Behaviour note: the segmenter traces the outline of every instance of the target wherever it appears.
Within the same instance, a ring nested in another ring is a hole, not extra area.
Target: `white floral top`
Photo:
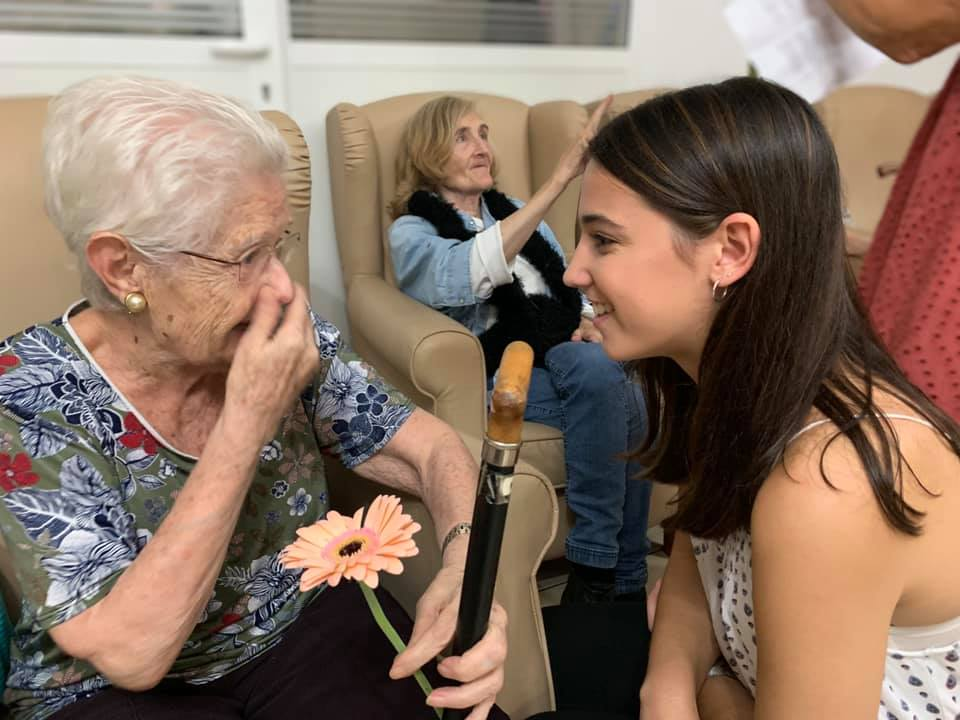
[[[10,670],[4,699],[17,718],[42,718],[108,685],[92,666],[64,654],[51,639],[48,631],[98,602],[156,532],[197,461],[164,443],[101,371],[71,331],[68,318],[81,304],[50,324],[34,326],[0,344],[0,523],[23,593],[21,616],[13,632]],[[338,456],[348,468],[358,465],[381,449],[413,410],[409,401],[384,383],[371,367],[346,351],[336,327],[314,315],[315,337],[323,360],[317,382],[308,388],[261,453],[260,462],[207,608],[168,675],[198,684],[212,681],[273,646],[315,593],[298,593],[299,571],[282,569],[277,553],[295,538],[296,529],[325,515],[329,503],[320,453]]]

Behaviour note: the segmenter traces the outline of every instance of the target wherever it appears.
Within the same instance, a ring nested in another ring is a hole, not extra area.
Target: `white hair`
[[[43,140],[45,200],[48,214],[79,262],[83,290],[94,307],[121,307],[86,261],[86,246],[92,234],[101,231],[120,233],[149,262],[163,264],[177,251],[209,246],[242,182],[253,175],[285,172],[288,148],[276,127],[255,111],[231,99],[173,82],[139,77],[100,77],[74,84],[51,100]]]

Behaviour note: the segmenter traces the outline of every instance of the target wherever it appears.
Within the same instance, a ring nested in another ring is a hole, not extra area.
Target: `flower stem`
[[[377,624],[398,654],[405,649],[406,645],[388,619],[385,614],[382,607],[373,590],[363,582],[357,582]],[[413,675],[426,697],[430,695],[433,689],[429,681],[421,670],[417,670]],[[433,708],[438,718],[442,718],[442,710],[438,708]]]

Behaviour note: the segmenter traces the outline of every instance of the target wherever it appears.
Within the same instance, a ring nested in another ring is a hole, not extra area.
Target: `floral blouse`
[[[65,655],[51,639],[49,629],[83,612],[105,596],[157,530],[197,461],[165,443],[105,376],[70,328],[69,315],[85,306],[79,303],[54,322],[32,327],[0,343],[0,524],[22,591],[21,615],[12,635],[11,666],[4,699],[17,718],[43,718],[109,684],[90,664]],[[282,422],[274,439],[261,449],[260,460],[218,578],[204,612],[167,676],[199,684],[214,680],[273,646],[315,593],[298,593],[299,570],[284,570],[277,560],[280,550],[295,539],[295,530],[326,515],[328,500],[321,454],[337,456],[349,469],[378,453],[412,412],[412,404],[378,377],[373,368],[347,351],[337,328],[314,314],[315,336],[322,360],[318,378]]]

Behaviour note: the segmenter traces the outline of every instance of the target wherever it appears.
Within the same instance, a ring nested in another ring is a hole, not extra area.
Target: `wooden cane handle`
[[[508,345],[503,354],[492,395],[491,410],[489,415],[487,437],[492,440],[504,443],[519,443],[533,365],[533,350],[526,342],[514,341]]]

